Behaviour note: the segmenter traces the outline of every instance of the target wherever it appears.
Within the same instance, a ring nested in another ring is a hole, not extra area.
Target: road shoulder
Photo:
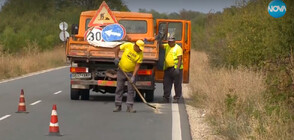
[[[206,114],[204,109],[196,108],[186,103],[191,100],[190,98],[190,94],[191,94],[188,88],[188,85],[184,84],[183,85],[183,95],[185,102],[186,109],[190,126],[191,135],[193,140],[222,140],[224,139],[217,135],[216,135],[212,128],[211,128],[206,120],[205,121]]]

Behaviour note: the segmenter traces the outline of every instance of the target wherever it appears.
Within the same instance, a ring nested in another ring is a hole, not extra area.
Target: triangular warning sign
[[[117,23],[117,21],[113,15],[110,9],[106,3],[107,2],[103,1],[93,18],[91,20],[88,26],[90,27],[95,26],[104,26],[110,24]]]

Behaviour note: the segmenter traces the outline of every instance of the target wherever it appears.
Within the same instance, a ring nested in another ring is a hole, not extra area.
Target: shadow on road
[[[115,94],[90,94],[90,101],[97,101],[110,102],[114,102],[115,100]],[[161,99],[160,101],[161,98],[159,97],[155,97],[154,100],[153,104],[154,103],[160,103]],[[126,94],[124,94],[123,98],[123,102],[127,101],[126,100]],[[136,101],[135,99],[135,102],[143,102],[141,101]]]
[[[99,101],[110,102],[114,102],[115,98],[115,96],[113,95],[90,95],[90,101]]]

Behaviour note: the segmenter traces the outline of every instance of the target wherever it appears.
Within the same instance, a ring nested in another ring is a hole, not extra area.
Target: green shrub
[[[286,14],[280,18],[274,18],[270,16],[267,10],[267,6],[273,0],[251,0],[245,3],[225,9],[222,13],[213,13],[207,14],[204,26],[199,26],[203,28],[199,32],[193,31],[194,40],[193,44],[195,49],[200,50],[204,50],[209,54],[211,65],[219,67],[237,68],[243,66],[254,70],[263,71],[266,77],[267,90],[261,93],[264,101],[259,107],[251,106],[246,106],[246,102],[251,100],[241,101],[235,96],[230,94],[226,96],[225,103],[226,111],[221,112],[226,116],[226,122],[220,133],[232,139],[243,139],[238,136],[244,135],[251,139],[291,139],[293,133],[294,119],[294,0],[282,0],[286,3],[287,9]],[[237,116],[244,116],[244,122],[251,121],[250,129],[246,129],[246,123],[239,125]],[[247,114],[240,114],[243,110]],[[250,134],[254,132],[259,132],[256,134]]]
[[[47,0],[43,1],[35,0],[9,0],[2,8],[0,15],[1,22],[0,23],[0,31],[0,44],[4,46],[3,50],[9,53],[19,53],[30,44],[36,44],[39,48],[40,51],[51,49],[56,45],[61,43],[59,36],[60,30],[58,26],[60,22],[64,21],[68,23],[70,27],[74,23],[78,23],[79,19],[80,13],[85,10],[97,10],[102,2],[104,0],[94,0],[82,2],[83,1],[61,0]],[[126,11],[128,9],[121,0],[115,0],[111,1],[107,1],[110,8],[114,10],[122,10]],[[70,28],[69,26],[68,32],[70,32]]]

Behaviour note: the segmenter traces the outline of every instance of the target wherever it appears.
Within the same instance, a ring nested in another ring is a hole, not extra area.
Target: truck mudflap
[[[95,85],[107,87],[116,87],[117,83],[117,81],[100,80],[71,80],[71,85]],[[154,89],[154,86],[152,85],[152,81],[138,81],[137,80],[136,85],[139,89]],[[127,85],[127,82],[125,82],[125,85]]]

